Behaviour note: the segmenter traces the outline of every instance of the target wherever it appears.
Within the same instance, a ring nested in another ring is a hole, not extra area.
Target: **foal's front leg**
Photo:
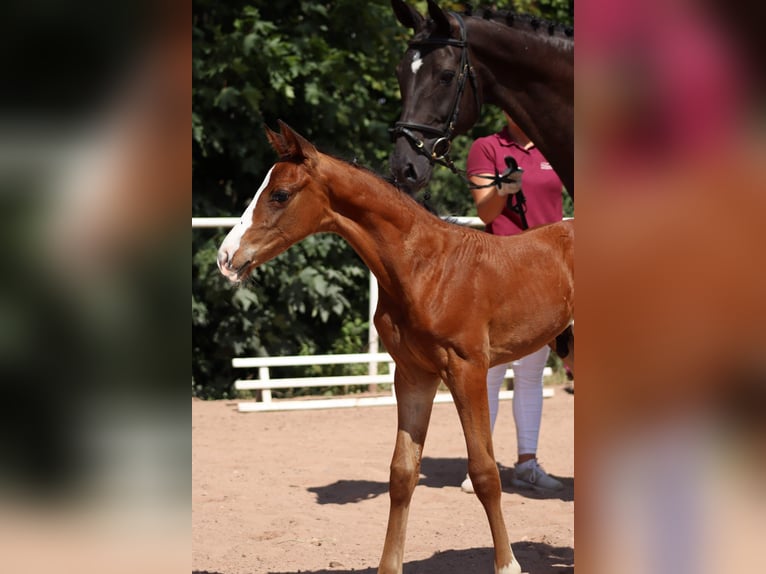
[[[409,372],[403,367],[397,364],[395,375],[395,388],[397,400],[398,427],[395,447],[390,469],[390,510],[384,547],[379,567],[378,574],[401,574],[408,513],[412,495],[419,478],[422,451],[433,405],[434,397],[439,381],[430,375]]]

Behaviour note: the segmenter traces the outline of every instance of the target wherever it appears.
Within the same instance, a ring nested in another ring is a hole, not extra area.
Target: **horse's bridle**
[[[450,12],[457,20],[460,30],[460,39],[450,38],[430,38],[410,41],[408,45],[412,47],[437,46],[453,46],[461,48],[461,60],[456,92],[447,124],[441,129],[418,123],[398,121],[389,130],[393,143],[399,135],[406,137],[416,152],[428,158],[431,164],[438,163],[458,173],[449,154],[459,113],[460,102],[462,98],[467,78],[471,81],[478,110],[481,104],[477,89],[476,79],[474,70],[470,63],[465,24],[460,15],[454,12]],[[429,151],[424,141],[413,132],[414,130],[424,135],[429,134],[437,138]]]
[[[457,89],[446,126],[440,129],[418,123],[397,121],[389,131],[391,135],[392,143],[400,136],[406,137],[416,152],[426,157],[431,164],[437,163],[450,169],[453,173],[464,177],[449,156],[451,144],[459,114],[459,108],[467,80],[470,80],[476,102],[477,110],[481,109],[481,101],[478,93],[475,72],[470,62],[465,24],[461,16],[454,12],[450,12],[458,21],[460,32],[460,39],[448,38],[428,38],[409,42],[409,47],[434,46],[453,46],[461,48],[461,61]],[[476,184],[467,179],[469,189],[477,189],[496,187],[501,188],[504,183],[513,183],[511,176],[520,170],[514,158],[509,156],[505,158],[507,168],[501,175],[496,168],[494,177],[486,184]],[[527,229],[526,210],[526,201],[523,193],[520,189],[516,194],[508,195],[507,202],[508,208],[520,215],[522,229]],[[411,130],[419,131],[423,134],[431,134],[437,138],[429,151],[424,141]]]

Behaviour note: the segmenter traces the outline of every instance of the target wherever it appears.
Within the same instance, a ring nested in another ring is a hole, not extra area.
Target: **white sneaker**
[[[471,494],[475,492],[474,489],[472,482],[469,475],[466,475],[466,476],[465,480],[461,483],[461,487],[462,491],[467,493],[471,493]]]
[[[538,463],[535,458],[520,464],[517,463],[514,468],[514,473],[511,482],[515,487],[545,491],[558,490],[563,489],[563,483],[552,477],[547,474]]]

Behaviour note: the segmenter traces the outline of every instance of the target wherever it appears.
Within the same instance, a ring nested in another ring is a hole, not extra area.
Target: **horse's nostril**
[[[415,182],[417,178],[417,175],[414,168],[413,164],[409,163],[411,164],[407,164],[407,166],[404,172],[404,174],[406,178],[409,182]]]

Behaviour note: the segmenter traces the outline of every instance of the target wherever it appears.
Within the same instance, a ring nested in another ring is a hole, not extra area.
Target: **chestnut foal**
[[[387,531],[378,574],[401,574],[409,505],[417,482],[425,439],[437,386],[443,380],[453,397],[465,435],[469,472],[475,491],[487,514],[494,545],[496,574],[517,574],[522,571],[511,549],[501,509],[501,483],[493,452],[485,381],[488,367],[527,355],[550,342],[572,322],[574,307],[573,258],[574,221],[564,221],[536,228],[517,236],[501,237],[444,222],[372,172],[321,153],[309,142],[281,122],[279,135],[267,128],[267,136],[279,157],[237,225],[229,232],[218,253],[218,268],[230,281],[241,281],[256,267],[272,259],[303,238],[318,232],[334,232],[347,240],[378,279],[380,297],[374,321],[387,350],[396,363],[395,380],[398,420],[396,443],[390,470],[390,508]]]

